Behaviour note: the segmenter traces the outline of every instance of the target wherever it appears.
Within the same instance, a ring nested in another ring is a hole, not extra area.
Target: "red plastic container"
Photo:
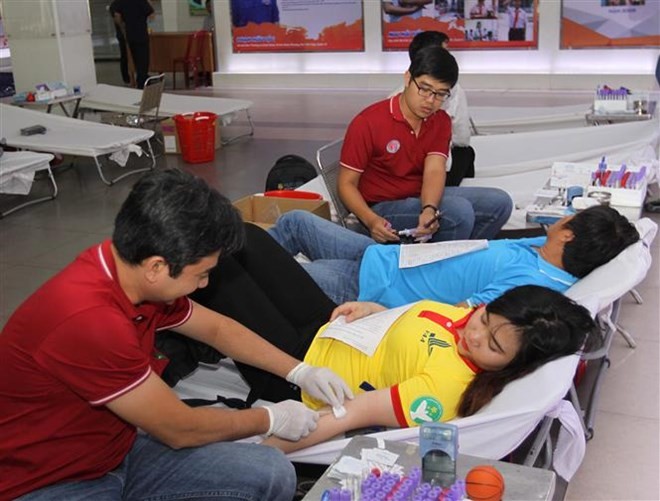
[[[317,200],[321,200],[323,199],[322,195],[314,192],[301,191],[295,190],[272,190],[264,193],[264,196],[270,197],[289,198],[296,199]]]
[[[201,163],[213,161],[215,158],[215,132],[217,115],[210,112],[193,112],[195,113],[179,114],[174,116],[180,149],[182,154],[183,160],[188,163]]]

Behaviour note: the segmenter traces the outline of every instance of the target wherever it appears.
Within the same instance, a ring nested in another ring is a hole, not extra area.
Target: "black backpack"
[[[314,167],[309,161],[302,157],[294,154],[289,154],[279,158],[269,172],[266,180],[265,191],[280,190],[293,190],[313,179],[318,175]]]

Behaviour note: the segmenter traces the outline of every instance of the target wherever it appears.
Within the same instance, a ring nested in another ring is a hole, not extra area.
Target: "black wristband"
[[[422,206],[420,213],[423,213],[425,209],[430,208],[432,208],[434,212],[437,212],[438,210],[436,206],[429,204]]]

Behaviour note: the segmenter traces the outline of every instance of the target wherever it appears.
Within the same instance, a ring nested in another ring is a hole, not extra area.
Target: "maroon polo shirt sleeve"
[[[429,147],[427,151],[427,155],[441,155],[446,158],[449,154],[451,139],[451,119],[447,113],[441,110],[434,115],[429,136]]]
[[[359,114],[350,123],[345,135],[340,157],[340,162],[342,166],[357,172],[362,173],[368,168],[369,161],[373,154],[373,140],[370,128],[369,123],[363,115]]]

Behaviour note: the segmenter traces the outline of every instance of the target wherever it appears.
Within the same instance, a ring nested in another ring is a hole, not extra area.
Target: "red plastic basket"
[[[195,113],[179,114],[174,116],[179,143],[182,155],[184,161],[190,163],[201,163],[213,161],[215,157],[215,149],[216,123],[217,115],[210,112],[193,112]]]

